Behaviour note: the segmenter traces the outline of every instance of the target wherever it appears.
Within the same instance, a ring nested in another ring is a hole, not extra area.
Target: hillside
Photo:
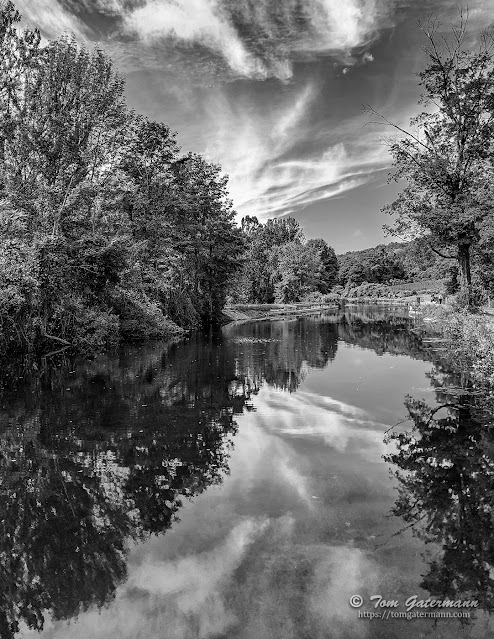
[[[339,267],[339,283],[345,285],[349,280],[358,285],[363,282],[394,283],[399,281],[406,282],[411,282],[418,279],[443,279],[451,276],[451,268],[455,266],[455,262],[440,257],[427,247],[415,241],[409,242],[393,242],[386,245],[382,244],[375,247],[356,251],[350,251],[337,256]]]

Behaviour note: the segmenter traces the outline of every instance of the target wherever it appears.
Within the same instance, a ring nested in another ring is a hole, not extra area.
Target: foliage
[[[396,217],[392,232],[401,236],[420,236],[439,254],[458,261],[461,285],[467,306],[470,302],[471,273],[470,266],[471,248],[478,243],[481,230],[492,209],[494,168],[491,161],[491,140],[493,132],[494,98],[494,38],[491,30],[483,34],[476,50],[467,49],[467,20],[460,14],[460,24],[453,31],[450,41],[440,36],[433,21],[422,28],[429,43],[425,50],[429,63],[419,75],[423,91],[420,104],[425,107],[434,106],[434,112],[425,110],[411,121],[411,130],[407,131],[398,126],[392,126],[403,135],[389,144],[395,167],[394,181],[406,180],[407,184],[394,202],[383,209]]]
[[[472,315],[464,313],[451,313],[442,317],[440,325],[441,332],[447,340],[450,359],[454,361],[458,369],[471,372],[472,377],[476,384],[494,389],[494,324],[489,317]]]
[[[307,240],[306,246],[317,251],[319,262],[317,269],[317,290],[322,293],[327,293],[331,290],[337,279],[339,266],[337,258],[334,249],[328,245],[326,241],[321,238]]]
[[[339,304],[341,300],[341,294],[335,291],[332,291],[332,292],[322,296],[322,302],[326,304]]]
[[[269,219],[264,225],[254,217],[246,216],[241,225],[245,243],[245,250],[243,256],[243,266],[236,279],[229,287],[229,301],[239,303],[286,303],[302,301],[312,292],[326,293],[331,289],[336,280],[338,265],[334,250],[321,238],[306,241],[299,224],[294,218]]]
[[[225,300],[228,282],[237,269],[244,244],[241,230],[234,224],[234,213],[227,195],[227,179],[218,167],[193,154],[181,156],[173,133],[166,124],[151,121],[128,110],[124,98],[124,83],[106,54],[98,49],[90,51],[68,36],[41,46],[39,33],[15,29],[20,17],[10,2],[0,7],[0,80],[4,89],[0,96],[0,322],[0,352],[54,349],[57,344],[88,350],[100,349],[121,339],[165,338],[178,330],[216,322]]]
[[[449,297],[449,302],[454,312],[455,311],[460,311],[463,309],[467,308],[472,312],[477,312],[487,303],[487,297],[483,288],[476,284],[472,284],[467,290],[460,290],[455,294]]]
[[[363,282],[358,286],[353,286],[349,282],[342,293],[342,297],[347,298],[369,298],[373,299],[394,297],[391,291],[386,285],[374,283]]]
[[[318,251],[314,245],[304,244],[295,241],[282,244],[275,252],[277,266],[275,290],[275,302],[280,303],[287,303],[299,301],[308,293],[318,288],[321,263]]]
[[[402,282],[412,282],[418,279],[444,279],[447,275],[447,270],[450,266],[450,262],[438,256],[422,242],[416,241],[399,243],[395,242],[358,251],[351,251],[338,256],[339,270],[339,281],[344,287],[349,281],[356,285],[365,281],[370,282],[390,284],[398,284]]]

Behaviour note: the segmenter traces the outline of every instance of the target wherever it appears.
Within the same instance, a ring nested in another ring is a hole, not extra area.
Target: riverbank
[[[291,304],[238,304],[226,306],[222,312],[224,322],[254,320],[300,316],[322,311],[335,311],[339,310],[340,306],[334,303],[295,303]]]
[[[417,315],[417,327],[423,334],[425,339],[435,339],[439,347],[444,349],[457,368],[470,375],[474,383],[489,387],[494,390],[494,316],[488,312],[483,312],[476,314],[454,311],[450,306],[423,305]]]
[[[416,305],[416,296],[401,298],[379,298],[367,297],[343,298],[335,295],[333,300],[326,302],[300,302],[289,304],[232,304],[225,307],[222,312],[223,320],[227,323],[233,321],[255,320],[285,317],[291,317],[323,311],[335,311],[347,306],[364,305],[391,306],[410,307]],[[430,301],[430,296],[427,297],[424,302]]]

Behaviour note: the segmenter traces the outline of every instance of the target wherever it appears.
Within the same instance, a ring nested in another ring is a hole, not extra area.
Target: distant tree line
[[[245,241],[245,250],[242,257],[242,266],[230,289],[230,300],[239,303],[290,303],[304,300],[311,294],[322,295],[330,292],[337,280],[338,262],[333,248],[320,238],[306,240],[299,224],[293,217],[269,219],[264,225],[255,217],[247,216],[242,219],[241,228]]]
[[[181,328],[196,327],[216,321],[224,304],[228,282],[237,267],[244,241],[227,194],[227,180],[219,167],[194,154],[181,155],[174,133],[164,123],[154,122],[129,110],[124,101],[124,82],[105,53],[98,49],[90,51],[66,36],[42,45],[39,32],[17,28],[20,17],[12,2],[0,5],[0,322],[0,352],[54,348],[69,345],[82,349],[100,348],[119,339],[161,338]]]
[[[338,284],[344,287],[357,286],[366,283],[373,283],[389,285],[428,279],[446,280],[445,290],[450,294],[458,293],[460,286],[460,270],[457,264],[433,251],[424,240],[418,239],[407,242],[395,242],[357,251],[351,251],[338,256]],[[472,285],[492,295],[494,291],[494,263],[491,237],[486,233],[472,249],[471,257]]]

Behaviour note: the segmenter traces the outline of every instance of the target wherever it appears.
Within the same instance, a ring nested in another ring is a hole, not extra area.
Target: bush
[[[470,370],[474,381],[484,386],[494,387],[494,324],[491,320],[470,314],[466,312],[453,314],[444,321],[443,332],[449,342],[449,346],[458,365],[465,370]]]
[[[356,287],[351,284],[346,286],[342,294],[343,297],[348,298],[370,298],[373,302],[379,298],[388,298],[393,296],[391,289],[387,286],[383,284],[365,282]]]
[[[322,303],[324,297],[323,294],[317,291],[313,291],[304,295],[301,301],[309,303]]]
[[[336,294],[333,289],[333,291],[323,296],[322,301],[325,304],[339,304],[341,300],[341,295],[337,293]]]
[[[157,304],[140,295],[136,291],[119,288],[115,292],[112,301],[114,312],[118,315],[120,324],[120,335],[122,339],[130,341],[139,341],[151,339],[163,339],[182,331],[178,326],[165,317]]]
[[[470,310],[476,312],[487,303],[487,295],[482,287],[477,284],[472,284],[470,288],[470,294],[466,291],[462,290],[450,297],[450,302],[454,311],[461,311],[470,306]],[[470,299],[470,305],[469,304],[469,297]]]
[[[53,331],[63,334],[77,350],[95,352],[117,344],[119,340],[119,318],[109,310],[97,306],[88,307],[84,299],[77,298],[64,301],[54,318],[54,323],[61,319],[66,322],[71,320],[71,325],[63,327],[61,331]]]

